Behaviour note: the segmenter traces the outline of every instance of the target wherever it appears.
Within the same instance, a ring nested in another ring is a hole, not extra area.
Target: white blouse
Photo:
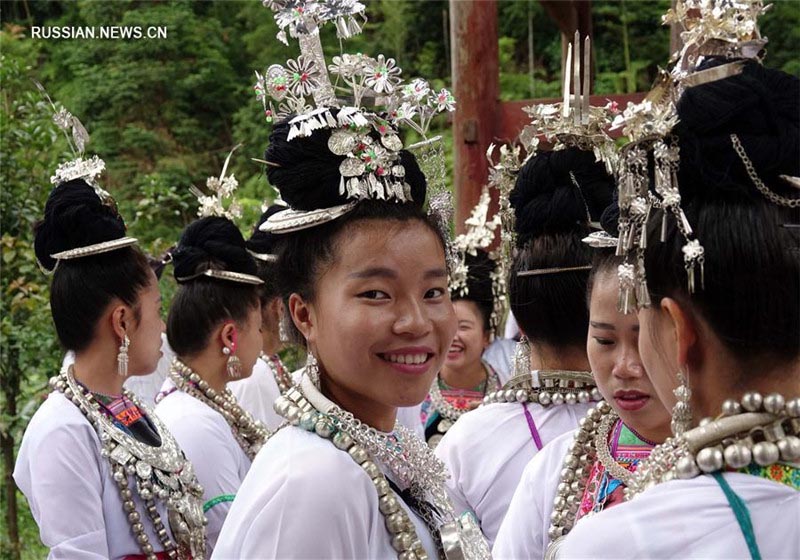
[[[142,554],[130,527],[117,484],[113,479],[110,465],[107,459],[101,456],[101,444],[95,429],[77,407],[60,392],[52,392],[33,416],[24,434],[13,475],[17,485],[26,497],[39,530],[42,543],[50,549],[48,558],[70,560],[118,560],[130,555]],[[159,541],[149,522],[143,522],[145,530],[153,547],[158,551],[160,546]],[[145,507],[137,493],[133,491],[133,499],[140,515],[146,518]],[[156,501],[157,508],[169,533],[166,509],[161,501]]]
[[[731,507],[719,484],[709,474],[688,480],[675,480],[658,485],[646,491],[633,500],[582,520],[565,538],[559,558],[608,558],[623,559],[666,558],[747,559],[751,557],[742,532]],[[724,477],[734,491],[747,505],[761,556],[766,559],[800,559],[800,493],[787,485],[742,473],[725,473]]]
[[[396,557],[383,517],[378,508],[378,493],[368,475],[347,453],[336,448],[330,441],[297,427],[289,426],[276,433],[260,451],[239,491],[220,535],[213,555],[215,559],[251,559],[274,558],[289,559],[334,558],[371,559]],[[415,526],[419,537],[431,558],[436,558],[436,550],[430,533],[421,519],[400,500]]]
[[[435,454],[445,463],[451,475],[447,483],[447,488],[457,516],[467,510],[474,513],[490,546],[494,541],[525,467],[538,451],[533,432],[537,433],[541,445],[546,446],[561,434],[574,430],[592,404],[558,405],[547,407],[531,403],[497,403],[483,406],[460,417],[445,435],[435,450]],[[526,408],[535,428],[531,428],[525,413]]]
[[[155,412],[167,426],[193,466],[198,480],[203,487],[204,512],[208,522],[206,529],[207,543],[207,553],[211,554],[234,498],[252,463],[235,439],[229,425],[222,415],[203,402],[180,390],[174,390],[165,396],[156,407]],[[167,378],[161,392],[167,392],[175,387],[171,380]]]

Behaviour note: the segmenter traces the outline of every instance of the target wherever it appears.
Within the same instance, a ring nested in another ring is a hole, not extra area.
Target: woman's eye
[[[597,337],[593,337],[595,341],[599,344],[604,346],[613,345],[614,341],[610,339],[603,338]]]
[[[363,292],[357,296],[367,299],[376,299],[374,300],[382,299],[386,299],[390,296],[384,292],[379,290],[369,290],[364,292]]]
[[[434,288],[432,289],[427,291],[425,295],[426,300],[427,299],[434,298],[438,298],[443,296],[445,292],[444,289],[440,288]]]

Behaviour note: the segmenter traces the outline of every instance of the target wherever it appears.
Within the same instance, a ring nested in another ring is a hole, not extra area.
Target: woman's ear
[[[292,293],[288,300],[289,314],[298,330],[302,333],[307,342],[312,343],[316,340],[316,320],[313,305],[307,302],[298,293]]]
[[[665,297],[661,300],[660,307],[665,314],[674,339],[677,363],[679,366],[686,365],[693,353],[694,347],[698,339],[698,333],[697,326],[692,315],[689,313],[674,299]]]
[[[132,309],[128,306],[122,303],[120,303],[111,309],[110,316],[110,321],[115,338],[120,341],[135,327],[134,322],[134,314]]]
[[[231,354],[235,353],[238,347],[238,329],[233,321],[228,321],[223,324],[219,330],[218,337],[223,347],[229,348]]]

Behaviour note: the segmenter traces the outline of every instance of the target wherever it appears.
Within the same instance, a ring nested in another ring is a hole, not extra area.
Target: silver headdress
[[[505,268],[502,264],[502,246],[492,251],[488,251],[495,239],[495,232],[501,225],[501,216],[498,212],[489,220],[488,215],[491,198],[488,187],[485,187],[477,204],[473,209],[470,216],[465,222],[466,232],[456,237],[452,245],[457,253],[458,259],[450,277],[450,291],[457,296],[464,297],[469,296],[469,267],[467,263],[467,255],[477,256],[479,250],[486,252],[489,258],[495,265],[489,276],[492,283],[492,312],[490,318],[490,330],[496,331],[505,313],[507,297],[506,293]]]
[[[233,153],[241,146],[241,143],[232,149],[226,158],[219,177],[213,176],[209,177],[206,182],[206,187],[212,194],[206,195],[196,187],[190,187],[190,191],[195,195],[200,205],[197,214],[199,218],[213,216],[225,217],[230,220],[241,217],[241,206],[234,198],[234,194],[238,186],[238,182],[233,174],[225,175]],[[225,201],[228,201],[226,209]]]
[[[231,221],[241,216],[241,206],[232,198],[239,185],[233,174],[227,176],[227,171],[232,155],[241,145],[241,143],[232,149],[226,158],[219,176],[212,176],[207,179],[206,186],[213,194],[208,196],[192,185],[189,190],[197,197],[199,203],[198,218],[217,217],[225,218]],[[176,277],[176,281],[183,283],[203,277],[253,285],[259,285],[265,283],[258,276],[213,268],[209,268],[191,275],[182,277]],[[224,205],[224,200],[230,199],[227,209]]]
[[[689,294],[704,288],[704,248],[696,237],[682,209],[677,177],[680,156],[677,137],[671,132],[678,122],[676,105],[679,97],[685,89],[739,74],[743,70],[742,58],[760,60],[767,39],[761,37],[756,19],[768,9],[761,0],[678,0],[676,6],[663,17],[664,23],[679,23],[684,30],[681,35],[685,46],[672,57],[676,63],[670,73],[661,70],[655,85],[642,104],[632,104],[613,122],[632,141],[620,151],[619,179],[619,204],[620,210],[618,255],[625,255],[625,263],[619,266],[620,288],[620,311],[627,312],[650,304],[643,264],[643,257],[647,242],[647,227],[653,208],[662,209],[661,240],[665,241],[667,220],[671,214],[675,220],[677,229],[684,240],[682,250]],[[709,57],[734,60],[705,70],[697,69]],[[746,157],[737,148],[737,138],[732,134],[732,145],[748,168]],[[654,178],[653,189],[650,189],[651,164]]]
[[[576,30],[573,43],[569,44],[564,72],[562,95],[562,102],[554,104],[540,104],[522,109],[531,117],[531,123],[523,129],[520,137],[530,156],[534,153],[538,143],[538,136],[542,135],[550,142],[554,143],[554,150],[573,146],[586,151],[593,151],[598,161],[603,161],[609,174],[614,174],[617,152],[613,141],[606,132],[611,120],[617,114],[616,103],[610,102],[602,107],[590,107],[590,80],[591,42],[588,36],[584,40],[583,62],[580,58],[580,35]],[[570,94],[571,84],[575,92]]]
[[[267,121],[292,115],[287,140],[311,135],[321,129],[332,130],[327,146],[334,155],[345,157],[340,166],[339,195],[352,201],[334,208],[305,212],[294,210],[282,213],[262,224],[261,230],[277,233],[307,228],[345,214],[355,206],[354,202],[365,199],[410,201],[411,195],[399,154],[404,147],[398,132],[401,127],[409,127],[424,139],[408,149],[418,148],[424,155],[420,163],[424,171],[431,171],[436,182],[443,182],[443,153],[436,138],[428,139],[427,132],[432,118],[441,112],[453,110],[455,101],[448,90],[434,91],[426,81],[419,78],[404,82],[394,59],[379,55],[375,58],[362,54],[339,54],[327,67],[319,38],[319,27],[329,21],[335,21],[339,38],[346,38],[360,31],[359,21],[365,22],[364,5],[352,0],[323,0],[315,2],[303,0],[267,1],[263,3],[273,10],[281,32],[279,39],[285,40],[287,29],[290,36],[298,39],[301,55],[283,65],[272,65],[262,74],[257,72],[256,95],[263,105]],[[432,153],[434,161],[432,165],[425,165]]]
[[[678,24],[683,30],[680,35],[683,43],[682,49],[674,54],[672,60],[675,64],[672,71],[673,77],[690,85],[697,85],[741,72],[741,65],[734,63],[733,65],[697,72],[697,67],[709,57],[720,57],[730,59],[752,59],[760,61],[763,56],[768,39],[761,36],[757,23],[758,18],[768,10],[770,5],[765,6],[762,0],[677,0],[674,9],[670,9],[662,18],[664,24]]]
[[[116,202],[110,194],[100,186],[97,180],[105,169],[105,162],[96,155],[89,157],[85,155],[86,146],[90,140],[89,134],[78,118],[73,115],[63,107],[58,108],[47,93],[42,84],[34,80],[34,84],[49,103],[53,110],[53,121],[63,132],[73,154],[74,159],[58,165],[50,180],[55,187],[67,182],[78,179],[82,179],[93,188],[102,203],[110,208],[118,215]],[[104,253],[131,246],[137,243],[137,239],[130,237],[124,236],[119,238],[55,253],[49,256],[57,261],[75,259]]]

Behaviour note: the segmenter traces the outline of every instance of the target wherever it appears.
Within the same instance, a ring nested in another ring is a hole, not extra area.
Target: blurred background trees
[[[61,358],[49,316],[48,280],[36,266],[32,249],[32,226],[40,216],[51,186],[49,178],[58,163],[70,157],[66,144],[50,119],[51,113],[30,79],[40,80],[54,99],[80,118],[92,136],[87,152],[100,154],[108,167],[102,183],[116,197],[131,234],[140,239],[145,250],[157,255],[176,242],[182,228],[195,217],[197,204],[187,188],[192,184],[203,188],[207,177],[218,173],[231,146],[242,143],[231,164],[240,185],[238,196],[246,211],[238,224],[248,236],[264,202],[274,199],[260,165],[250,159],[261,157],[270,133],[252,89],[255,72],[300,53],[274,39],[277,31],[270,12],[257,0],[77,1],[4,0],[0,36],[0,138],[3,147],[0,162],[0,336],[0,411],[0,444],[3,458],[1,558],[43,558],[36,528],[11,479],[15,451],[28,420],[47,391],[46,379],[57,371]],[[622,93],[647,90],[659,66],[668,64],[670,31],[659,24],[670,0],[593,0],[593,22],[597,93]],[[393,56],[407,77],[421,75],[440,88],[450,84],[448,1],[437,0],[375,0],[367,3],[370,19],[363,33],[345,44],[346,51]],[[561,36],[537,0],[498,0],[501,98],[505,100],[554,97],[560,94]],[[800,75],[800,4],[793,0],[777,0],[761,27],[770,40],[767,65]],[[167,39],[117,40],[31,40],[30,26],[167,26]],[[323,43],[332,54],[339,46],[330,28],[323,29]],[[166,306],[174,289],[169,272],[161,281]],[[448,142],[447,122],[439,125]]]

